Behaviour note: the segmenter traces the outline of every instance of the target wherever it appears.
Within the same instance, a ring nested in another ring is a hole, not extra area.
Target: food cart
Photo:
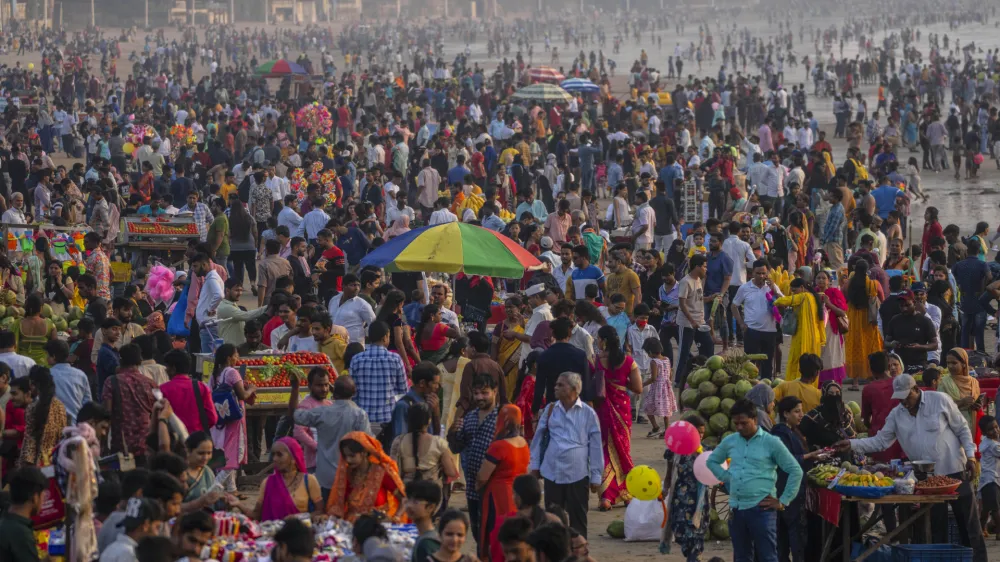
[[[304,381],[309,371],[315,367],[324,368],[329,374],[331,383],[336,379],[337,373],[333,365],[324,353],[306,352],[283,353],[269,350],[241,357],[240,363],[237,367],[243,380],[257,388],[256,396],[253,401],[246,404],[246,419],[254,417],[280,416],[287,412],[291,391],[290,382],[293,377]],[[196,355],[196,370],[201,373],[203,381],[210,385],[209,378],[214,369],[214,355],[210,353],[201,353]],[[247,474],[254,474],[267,467],[270,463],[261,462],[248,464],[244,469]]]
[[[132,263],[136,265],[145,264],[151,254],[161,255],[171,261],[178,261],[171,258],[171,253],[178,252],[182,254],[186,249],[190,240],[199,238],[199,232],[191,214],[173,216],[161,215],[157,217],[141,216],[132,216],[122,217],[117,244],[124,249],[134,252]]]

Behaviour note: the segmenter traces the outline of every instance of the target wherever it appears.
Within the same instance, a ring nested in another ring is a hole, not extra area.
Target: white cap
[[[911,375],[903,373],[893,378],[893,392],[891,396],[891,399],[901,400],[906,398],[909,394],[912,388],[917,386],[915,379]]]
[[[529,296],[528,297],[544,293],[546,289],[544,284],[539,283],[531,286],[527,288],[524,292],[525,296]]]

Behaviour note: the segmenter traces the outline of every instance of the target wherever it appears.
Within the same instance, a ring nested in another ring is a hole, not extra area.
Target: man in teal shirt
[[[734,554],[734,562],[752,562],[756,558],[757,562],[778,562],[776,535],[777,512],[782,510],[794,500],[799,490],[803,473],[798,463],[780,440],[757,426],[757,407],[747,399],[740,399],[731,407],[731,419],[737,432],[725,438],[708,458],[707,465],[714,475],[728,487],[731,511],[729,525]],[[778,467],[788,474],[787,484],[780,499],[775,497]],[[728,470],[720,465],[730,458]]]

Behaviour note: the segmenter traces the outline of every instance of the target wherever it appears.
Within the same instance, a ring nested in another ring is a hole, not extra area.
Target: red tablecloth
[[[840,512],[842,497],[840,493],[824,488],[810,486],[807,490],[807,508],[819,515],[824,520],[835,526],[839,526],[840,518]]]

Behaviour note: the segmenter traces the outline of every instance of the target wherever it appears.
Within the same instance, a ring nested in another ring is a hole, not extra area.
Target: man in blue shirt
[[[755,553],[757,562],[777,562],[777,516],[798,496],[803,472],[798,463],[778,437],[771,435],[757,425],[757,407],[749,400],[743,397],[731,407],[731,421],[737,431],[724,439],[711,454],[706,463],[713,475],[727,485],[729,491],[730,517],[729,524],[735,561],[753,561]],[[778,468],[789,475],[780,499],[775,497]],[[727,470],[721,466],[727,458],[730,464]]]
[[[684,179],[684,172],[682,167],[676,161],[676,154],[672,152],[666,155],[666,165],[658,171],[658,181],[662,182],[666,190],[667,197],[672,200],[674,199],[674,191],[675,179],[679,178]]]
[[[447,171],[447,182],[449,186],[463,183],[465,176],[471,174],[471,171],[465,165],[466,158],[463,154],[459,154],[456,159],[457,165]]]
[[[602,295],[605,290],[605,277],[600,268],[591,265],[589,251],[587,246],[581,245],[573,248],[573,261],[576,268],[571,274],[564,289],[567,298],[582,301],[585,297],[585,290],[588,285],[596,285]]]
[[[482,216],[481,225],[485,228],[498,232],[502,232],[506,226],[506,223],[496,215],[496,210],[493,204],[487,203],[481,207]]]
[[[55,386],[55,395],[64,405],[68,421],[72,425],[75,421],[79,411],[83,404],[92,401],[92,395],[89,380],[84,372],[71,366],[68,362],[70,351],[68,344],[64,341],[59,339],[53,339],[46,343],[45,348],[52,366],[50,370]]]
[[[871,194],[875,200],[878,214],[883,220],[887,219],[890,212],[895,209],[895,203],[898,198],[905,197],[905,193],[897,187],[890,185],[888,177],[884,176],[880,180],[880,186],[871,192]]]
[[[97,361],[95,366],[97,383],[95,389],[98,396],[103,395],[103,384],[106,379],[117,374],[120,363],[119,351],[113,346],[121,338],[122,323],[117,319],[112,317],[104,319],[102,326],[103,343],[98,352]]]
[[[608,166],[607,173],[607,186],[610,193],[614,193],[615,189],[624,179],[624,173],[621,164],[622,159],[620,153],[614,155],[612,163]]]
[[[410,389],[393,407],[391,421],[394,438],[409,433],[411,429],[408,424],[408,419],[410,408],[415,403],[427,403],[431,414],[430,426],[427,431],[433,435],[439,434],[438,427],[440,420],[440,408],[438,396],[438,390],[440,386],[440,375],[437,366],[430,362],[424,361],[413,367],[410,377],[413,385]]]
[[[150,199],[148,204],[140,206],[137,210],[137,214],[140,216],[159,216],[165,213],[165,209],[161,205],[161,196],[155,192],[150,195]]]
[[[733,271],[733,261],[722,249],[723,235],[711,237],[709,241],[709,253],[707,257],[707,270],[703,289],[705,298],[716,296],[724,298],[728,296],[728,291]],[[728,304],[724,302],[716,310],[715,319],[711,313],[713,301],[704,302],[706,322],[713,323],[724,343],[728,342],[729,331],[725,313]]]
[[[338,236],[336,245],[344,252],[348,265],[357,265],[361,260],[367,254],[371,247],[370,239],[357,227],[349,227],[338,223],[333,225],[332,229]]]
[[[964,348],[971,348],[974,339],[977,349],[985,351],[984,333],[986,324],[986,311],[980,303],[979,297],[992,279],[988,265],[977,257],[981,247],[980,242],[975,239],[970,239],[967,244],[968,248],[968,257],[958,262],[951,268],[960,293],[960,306],[963,313],[961,317],[961,330],[960,345]]]

